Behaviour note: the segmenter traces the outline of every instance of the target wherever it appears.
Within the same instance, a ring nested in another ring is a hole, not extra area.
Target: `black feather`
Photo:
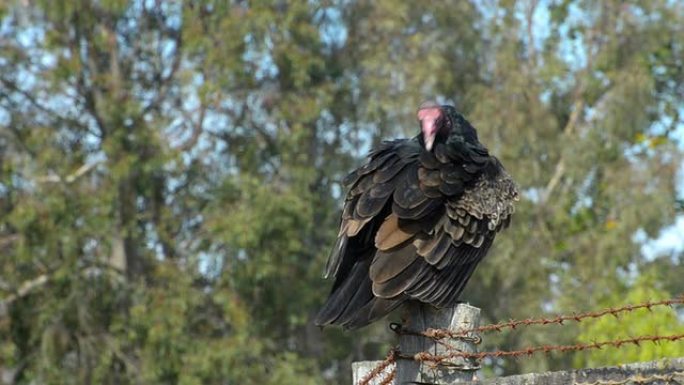
[[[360,170],[355,170],[351,172],[342,180],[342,184],[346,187],[349,187],[356,183],[360,177],[361,175],[359,171]]]
[[[341,261],[346,249],[348,238],[346,235],[340,235],[337,240],[329,255],[326,265],[325,269],[324,278],[336,275]]]
[[[438,143],[440,144],[435,145],[434,152],[434,154],[436,158],[439,162],[443,164],[447,164],[451,163],[451,160],[447,153],[447,148],[444,144]]]
[[[343,311],[335,321],[337,323],[344,325],[350,323],[359,313],[359,309],[363,308],[367,304],[373,301],[375,297],[372,291],[372,281],[369,279],[364,279],[351,298]]]
[[[418,182],[417,173],[417,166],[412,164],[412,167],[408,168],[402,173],[400,181],[393,194],[394,203],[403,208],[409,209],[414,208],[425,202],[428,199],[421,190]]]
[[[373,282],[373,293],[377,296],[383,298],[393,298],[400,295],[416,281],[417,273],[425,263],[423,260],[416,258],[413,262],[398,274],[384,282]]]
[[[389,160],[396,161],[397,157],[393,152],[387,152],[382,154],[381,154],[374,157],[365,165],[361,167],[358,171],[361,175],[365,175],[377,170],[384,166]]]
[[[395,184],[391,181],[386,183],[380,183],[376,184],[371,188],[370,192],[371,196],[375,198],[380,197],[387,197],[392,194],[395,188]]]
[[[383,283],[397,276],[416,260],[417,256],[415,247],[409,244],[398,250],[389,252],[377,250],[369,270],[369,275],[372,281],[378,283]]]
[[[438,264],[446,254],[448,250],[452,245],[452,240],[449,234],[445,233],[442,233],[438,241],[430,251],[425,255],[425,259],[432,265]]]
[[[447,196],[451,196],[459,194],[462,194],[464,190],[463,186],[459,184],[452,184],[445,182],[443,182],[439,187],[439,189],[443,194]]]
[[[431,200],[426,200],[419,205],[413,208],[405,208],[400,206],[395,202],[393,203],[392,208],[392,212],[396,214],[398,217],[406,219],[418,219],[423,217],[430,213],[434,210],[444,204],[437,200],[433,199]]]
[[[419,157],[419,160],[422,166],[429,169],[437,169],[439,168],[440,164],[432,152],[424,151],[422,151]]]
[[[360,195],[356,195],[350,200],[346,201],[346,202],[343,208],[342,219],[349,219],[353,217],[353,214],[357,203],[360,198]]]
[[[354,264],[349,274],[339,287],[331,293],[330,297],[322,309],[321,309],[316,317],[315,322],[318,325],[325,325],[334,323],[344,312],[350,302],[354,297],[358,289],[363,286],[365,281],[370,281],[367,272],[371,262],[371,258],[366,257]]]
[[[442,183],[442,179],[440,175],[440,170],[430,170],[423,167],[418,168],[418,178],[421,184],[422,185],[430,187],[437,187]]]
[[[348,330],[353,330],[373,322],[379,319],[393,310],[404,302],[407,298],[404,295],[400,298],[392,299],[375,298],[357,311],[354,316],[347,320],[341,326]]]
[[[444,194],[441,192],[439,187],[433,187],[421,186],[421,189],[425,195],[429,198],[434,199],[439,199],[444,197]]]
[[[477,262],[468,264],[464,266],[460,266],[460,269],[454,269],[451,275],[444,279],[453,283],[452,285],[446,285],[446,289],[437,293],[433,298],[435,305],[439,307],[453,306],[457,304],[460,294],[469,280],[478,264]]]
[[[368,218],[377,215],[381,211],[388,199],[388,196],[373,197],[369,190],[362,195],[357,204],[355,210],[355,217]]]
[[[391,180],[404,169],[407,164],[399,161],[396,157],[391,163],[389,163],[384,167],[378,170],[373,176],[373,182],[377,184],[385,183]]]
[[[457,167],[453,165],[448,165],[440,168],[440,175],[441,179],[448,183],[453,184],[463,184],[465,180],[467,180],[471,177],[469,176],[466,177],[463,173],[462,168]]]
[[[438,211],[437,209],[440,205],[435,202],[433,211],[429,211],[423,216],[415,219],[399,218],[399,227],[405,231],[416,234],[419,233],[423,233],[427,234],[433,230],[437,222],[441,219],[442,215]]]

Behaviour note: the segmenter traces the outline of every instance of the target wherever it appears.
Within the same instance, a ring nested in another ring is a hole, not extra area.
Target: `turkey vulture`
[[[314,320],[317,325],[338,325],[348,329],[362,327],[385,315],[406,301],[415,300],[438,307],[454,306],[471,275],[492,244],[497,232],[509,225],[518,193],[515,183],[497,159],[479,142],[475,129],[453,106],[424,103],[417,112],[422,132],[414,138],[385,141],[372,151],[366,164],[350,173],[342,182],[348,190],[341,218],[339,234],[326,266],[325,277],[334,276],[335,280],[329,298]]]

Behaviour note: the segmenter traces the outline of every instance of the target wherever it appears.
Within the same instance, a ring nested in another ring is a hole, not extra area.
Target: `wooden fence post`
[[[397,360],[395,384],[399,385],[417,383],[444,384],[451,384],[455,382],[472,381],[479,366],[475,360],[457,357],[436,363],[401,359]],[[446,329],[456,332],[478,327],[480,319],[480,309],[466,304],[460,304],[452,308],[437,309],[431,306],[418,303],[411,303],[409,310],[409,321],[404,327],[413,331],[425,331],[431,328],[436,329]],[[437,341],[422,336],[410,335],[401,335],[400,340],[400,352],[404,355],[412,355],[422,352],[426,352],[436,355],[442,355],[451,351],[476,352],[476,345],[471,341],[447,338]],[[479,337],[470,333],[468,337]]]
[[[476,371],[479,367],[475,360],[460,358],[453,358],[436,364],[431,362],[420,362],[408,359],[397,359],[394,385],[425,383],[439,385],[474,380]],[[452,308],[437,309],[429,305],[425,305],[416,302],[407,305],[408,321],[403,327],[412,331],[422,332],[431,329],[446,329],[457,332],[478,327],[480,320],[480,309],[466,304],[460,304]],[[445,338],[438,341],[421,336],[406,334],[400,336],[399,352],[403,355],[413,355],[421,352],[425,352],[435,355],[442,355],[452,351],[476,352],[476,345],[471,341]],[[383,361],[361,361],[352,364],[354,385],[358,384],[364,377],[379,365]],[[367,385],[375,385],[380,383],[390,369],[386,367],[381,376],[377,376]],[[467,337],[480,337],[472,333]]]

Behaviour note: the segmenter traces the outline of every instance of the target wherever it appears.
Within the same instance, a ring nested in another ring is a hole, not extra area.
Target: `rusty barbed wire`
[[[630,376],[620,380],[598,380],[591,382],[575,382],[574,385],[624,385],[632,382],[638,384],[649,384],[658,381],[663,381],[667,383],[676,382],[676,378],[684,378],[684,371],[677,371],[666,374],[656,374],[645,376],[641,373]]]
[[[513,320],[492,324],[484,325],[479,327],[457,331],[453,331],[445,329],[430,329],[420,332],[411,330],[395,323],[390,324],[390,327],[396,334],[417,335],[435,339],[452,338],[456,339],[475,338],[479,337],[469,337],[468,334],[489,332],[494,331],[499,332],[505,329],[515,329],[520,326],[545,325],[555,324],[562,325],[567,321],[580,322],[585,319],[590,319],[600,318],[609,315],[617,317],[622,313],[629,312],[640,309],[646,309],[650,311],[655,307],[664,306],[671,306],[677,304],[684,304],[684,295],[672,299],[657,301],[650,301],[642,303],[607,308],[597,311],[590,312],[574,313],[570,315],[558,315],[554,317],[547,318],[543,317],[520,320]]]
[[[474,353],[456,351],[441,355],[435,355],[425,352],[418,353],[414,355],[404,355],[399,352],[395,352],[396,358],[407,359],[419,361],[428,361],[438,363],[445,360],[453,358],[468,358],[480,360],[489,357],[499,358],[504,357],[512,357],[531,356],[537,353],[566,352],[599,349],[607,346],[620,348],[621,346],[632,344],[638,346],[643,342],[648,342],[657,343],[661,341],[665,341],[672,342],[684,339],[684,334],[677,334],[675,335],[651,335],[597,342],[583,344],[583,343],[572,345],[551,345],[533,346],[518,350],[506,351],[489,351]]]
[[[599,318],[607,315],[611,315],[617,317],[620,313],[629,312],[640,309],[646,309],[650,311],[655,307],[662,306],[670,306],[676,304],[684,304],[684,295],[676,298],[658,301],[648,301],[643,303],[626,305],[618,307],[611,307],[592,312],[574,313],[571,315],[560,315],[550,318],[533,318],[522,320],[512,320],[505,322],[494,324],[486,325],[466,331],[467,332],[477,332],[500,331],[506,328],[514,329],[518,326],[522,325],[526,326],[535,325],[562,324],[566,321],[570,321],[581,322],[581,320],[589,318]]]
[[[371,381],[381,374],[388,366],[392,365],[396,362],[398,351],[397,347],[393,347],[388,353],[385,359],[381,362],[371,371],[362,378],[357,385],[369,385]],[[389,385],[394,378],[396,371],[396,367],[393,367],[387,376],[379,385]]]
[[[487,357],[501,358],[510,357],[528,357],[538,353],[548,354],[552,352],[571,352],[612,347],[619,348],[624,345],[638,345],[643,342],[659,343],[663,341],[672,342],[684,340],[684,333],[675,335],[651,335],[574,345],[551,345],[533,346],[518,350],[504,351],[490,351],[474,353],[456,351],[441,355],[434,355],[427,352],[423,352],[412,355],[404,355],[396,347],[391,349],[386,358],[375,368],[365,376],[357,385],[367,385],[398,359],[405,359],[435,363],[454,358],[461,358],[481,360]],[[390,328],[399,335],[417,335],[433,339],[439,342],[440,339],[449,338],[457,339],[476,344],[481,342],[480,337],[468,334],[481,333],[495,331],[499,332],[505,329],[515,329],[519,326],[544,325],[556,324],[563,325],[567,321],[579,322],[589,318],[593,319],[611,315],[618,318],[621,313],[630,312],[640,309],[646,309],[650,311],[655,307],[679,304],[684,304],[684,294],[676,298],[658,301],[649,301],[641,303],[607,308],[601,310],[563,315],[547,318],[543,317],[520,320],[512,320],[459,331],[431,328],[424,331],[415,331],[396,323],[390,324]],[[609,382],[581,383],[577,385],[621,385],[631,381],[639,383],[645,383],[664,380],[671,382],[668,378],[655,375],[644,379],[635,378],[627,381]],[[380,385],[390,385],[396,373],[395,366],[382,381]],[[673,374],[679,375],[679,372]]]
[[[394,323],[390,323],[389,328],[395,333],[399,335],[409,335],[420,336],[430,338],[438,342],[442,339],[447,338],[451,338],[478,345],[481,344],[482,340],[480,336],[476,335],[471,336],[467,334],[474,333],[470,331],[455,332],[445,329],[429,328],[424,331],[416,331],[406,327],[401,324],[392,322]]]
[[[390,385],[392,384],[396,374],[396,368],[393,368],[388,374],[386,378],[379,383],[378,385]]]

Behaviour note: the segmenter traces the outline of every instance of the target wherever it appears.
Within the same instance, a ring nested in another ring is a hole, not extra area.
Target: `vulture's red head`
[[[419,108],[417,115],[421,125],[422,141],[424,146],[427,151],[431,151],[435,144],[439,142],[446,142],[452,136],[458,136],[461,140],[474,143],[478,142],[477,133],[470,123],[450,105],[442,105],[432,102],[424,102]]]

